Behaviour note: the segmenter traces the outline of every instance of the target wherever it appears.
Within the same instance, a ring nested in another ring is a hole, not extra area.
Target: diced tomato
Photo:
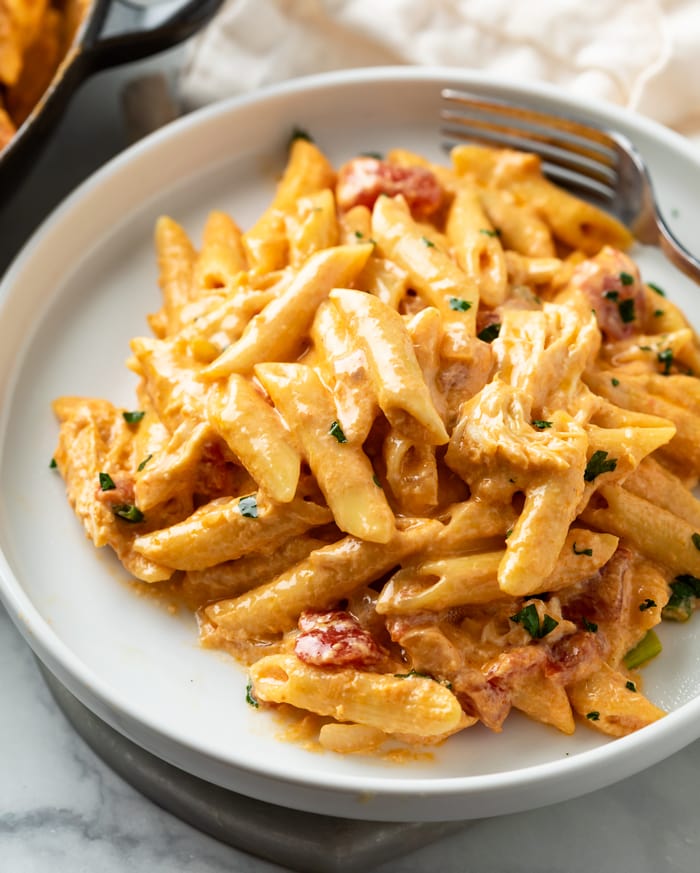
[[[359,157],[348,162],[339,169],[336,191],[336,197],[339,207],[345,211],[361,204],[371,209],[378,196],[384,194],[390,196],[402,195],[413,213],[419,216],[427,216],[433,214],[441,205],[443,197],[442,189],[435,175],[427,168],[415,166],[404,166],[370,157]]]
[[[315,612],[303,612],[298,621],[300,632],[295,644],[295,653],[300,660],[316,666],[342,666],[351,665],[359,668],[373,665],[381,659],[382,652],[370,633],[364,629],[353,615],[344,610],[334,610],[323,613]]]

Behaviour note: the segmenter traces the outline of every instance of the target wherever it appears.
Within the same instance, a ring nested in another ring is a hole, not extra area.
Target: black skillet
[[[141,59],[174,46],[192,35],[209,20],[221,4],[221,0],[184,0],[178,7],[156,26],[110,35],[104,33],[106,19],[112,0],[92,0],[76,32],[72,42],[48,89],[6,148],[0,154],[0,205],[6,200],[46,145],[52,130],[72,95],[84,79],[101,69]]]

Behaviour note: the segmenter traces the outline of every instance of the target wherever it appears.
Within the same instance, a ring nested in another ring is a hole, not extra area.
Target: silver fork
[[[607,210],[623,222],[641,243],[658,246],[678,269],[700,284],[700,261],[689,252],[673,234],[660,212],[647,168],[640,154],[628,138],[618,132],[570,117],[556,116],[530,107],[447,87],[441,91],[444,102],[441,118],[445,124],[441,133],[449,138],[534,152],[541,157],[543,170],[548,177],[564,187]]]

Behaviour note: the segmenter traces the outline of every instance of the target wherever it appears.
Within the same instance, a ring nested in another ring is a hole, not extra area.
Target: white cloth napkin
[[[188,108],[306,74],[345,68],[392,64],[435,64],[487,71],[519,81],[543,81],[563,86],[575,94],[601,98],[639,111],[689,136],[700,145],[700,2],[696,0],[226,0],[215,19],[191,44],[180,82],[181,97]]]

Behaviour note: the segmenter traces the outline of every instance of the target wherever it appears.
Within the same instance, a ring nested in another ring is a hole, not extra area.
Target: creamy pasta
[[[210,213],[199,249],[176,221],[162,216],[155,229],[163,307],[148,318],[151,335],[133,339],[129,367],[140,377],[133,411],[96,398],[62,397],[54,402],[61,429],[55,458],[70,501],[96,546],[110,545],[131,575],[148,583],[174,585],[198,615],[203,645],[227,649],[249,667],[248,701],[257,707],[287,704],[319,715],[321,744],[336,751],[367,751],[390,737],[409,743],[435,743],[478,722],[498,732],[512,708],[570,735],[577,722],[614,737],[642,728],[665,714],[643,694],[637,668],[660,649],[653,628],[663,617],[687,619],[700,592],[700,504],[692,492],[700,466],[700,346],[687,320],[658,287],[644,282],[627,251],[633,238],[615,219],[548,182],[533,154],[471,146],[455,147],[448,168],[400,148],[380,157],[355,156],[336,170],[312,141],[296,138],[272,203],[252,227],[244,231],[223,211]]]

